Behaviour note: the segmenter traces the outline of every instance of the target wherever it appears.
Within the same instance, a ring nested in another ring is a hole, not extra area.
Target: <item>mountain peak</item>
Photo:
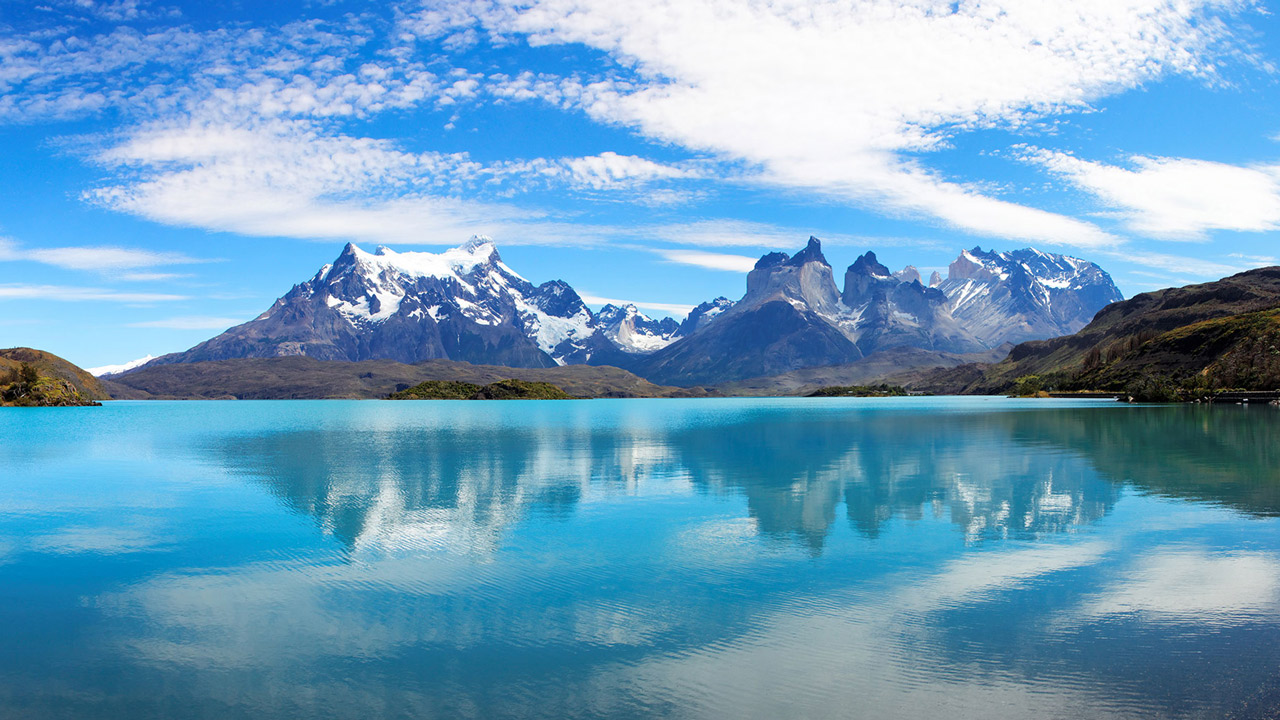
[[[904,269],[894,274],[894,277],[905,283],[916,282],[920,284],[922,277],[918,269],[912,265],[906,265]]]
[[[888,278],[893,276],[889,269],[878,261],[876,254],[873,251],[869,251],[858,257],[853,264],[848,267],[847,272],[855,274],[875,277]]]
[[[785,252],[772,252],[764,255],[758,260],[754,267],[756,270],[780,266],[786,264],[791,257]]]
[[[821,250],[821,243],[819,239],[811,235],[805,248],[784,263],[793,266],[800,266],[813,261],[819,262],[825,265],[829,265],[826,260]]]
[[[477,234],[471,237],[459,249],[470,254],[474,254],[484,250],[496,249],[496,245],[493,239],[486,235]]]

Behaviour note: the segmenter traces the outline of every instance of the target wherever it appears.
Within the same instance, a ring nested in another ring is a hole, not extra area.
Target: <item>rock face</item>
[[[811,237],[806,248],[793,257],[781,252],[764,255],[747,277],[747,292],[741,300],[718,313],[714,320],[696,325],[692,333],[647,358],[636,371],[645,378],[664,378],[663,382],[676,385],[710,384],[783,372],[799,367],[840,363],[861,357],[861,352],[842,326],[845,314],[831,271],[817,239]]]
[[[949,267],[948,277],[937,286],[947,296],[950,313],[962,326],[988,347],[1071,334],[1083,328],[1104,306],[1124,299],[1107,273],[1094,263],[1067,256],[1044,253],[1030,248],[1001,253],[985,252],[976,247],[962,253]]]
[[[909,266],[906,271],[894,274],[878,262],[874,252],[868,252],[847,269],[842,301],[856,319],[857,345],[865,355],[880,349],[901,345],[953,353],[969,353],[986,349],[985,345],[959,325],[952,316],[946,295],[938,289],[921,285],[919,273]]]

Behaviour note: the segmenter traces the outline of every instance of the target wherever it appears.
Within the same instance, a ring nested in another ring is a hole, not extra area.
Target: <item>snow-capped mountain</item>
[[[722,296],[710,301],[699,304],[689,313],[680,325],[677,336],[681,337],[689,335],[695,330],[704,326],[712,320],[733,306],[735,302]]]
[[[543,367],[589,360],[588,341],[596,332],[593,315],[570,286],[557,280],[535,286],[504,264],[490,238],[476,237],[460,247],[442,253],[396,252],[382,246],[371,254],[349,243],[334,263],[324,267],[309,280],[294,287],[257,318],[178,355],[161,358],[158,362],[192,362],[230,358],[305,355],[326,360],[391,359],[409,363],[438,358],[521,367]]]
[[[1108,274],[1092,262],[1068,256],[1046,253],[1030,248],[1001,253],[984,251],[976,247],[963,252],[949,267],[948,278],[936,286],[947,296],[950,313],[967,330],[989,347],[1072,334],[1084,327],[1103,306],[1124,299]]]
[[[668,316],[660,320],[655,320],[641,313],[633,303],[619,307],[608,303],[596,314],[595,325],[605,336],[625,352],[634,353],[649,353],[667,346],[676,339],[681,329],[681,324]]]

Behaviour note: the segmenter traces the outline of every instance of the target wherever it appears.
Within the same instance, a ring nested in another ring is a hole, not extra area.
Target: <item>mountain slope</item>
[[[508,379],[551,383],[577,397],[657,397],[698,395],[702,393],[657,385],[615,367],[570,366],[545,368],[514,368],[441,360],[433,360],[411,365],[388,360],[373,360],[357,362],[323,361],[303,356],[274,358],[250,358],[150,366],[105,380],[103,384],[119,399],[179,398],[184,399],[275,399],[380,398],[428,380],[471,383],[480,386]]]
[[[1217,382],[1221,386],[1266,390],[1270,371],[1280,372],[1280,266],[1248,271],[1213,282],[1151,292],[1107,306],[1088,325],[1075,334],[1017,345],[1003,362],[974,371],[952,370],[950,391],[989,393],[1008,391],[1019,377],[1041,375],[1046,383],[1062,389],[1122,390],[1133,382],[1150,376],[1174,382]],[[926,378],[926,382],[947,384],[945,372]]]
[[[950,312],[957,322],[987,347],[994,347],[1007,342],[1015,343],[1071,334],[1082,328],[1104,307],[1123,298],[1108,274],[1095,264],[1078,258],[1045,253],[1030,248],[1003,253],[985,252],[976,247],[962,253],[949,267],[948,278],[937,283],[937,288],[946,295]]]

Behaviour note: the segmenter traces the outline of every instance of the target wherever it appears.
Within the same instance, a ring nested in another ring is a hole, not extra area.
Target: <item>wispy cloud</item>
[[[1158,238],[1192,240],[1206,239],[1211,230],[1260,232],[1280,229],[1280,164],[1243,166],[1187,158],[1133,157],[1128,168],[1084,160],[1062,152],[1034,149],[1026,154],[1027,159],[1064,178],[1116,210],[1133,232]]]
[[[593,305],[602,305],[611,304],[617,306],[634,305],[638,308],[654,310],[679,316],[687,316],[694,307],[690,305],[622,299],[605,297],[582,293],[581,298],[585,303]]]
[[[1246,2],[1204,0],[1155,6],[1139,0],[1066,4],[1049,0],[950,4],[870,2],[825,6],[813,13],[797,2],[741,3],[724,0],[660,0],[641,7],[601,0],[520,3],[475,1],[471,16],[493,32],[524,34],[536,45],[581,43],[610,54],[620,66],[616,77],[594,82],[525,73],[493,91],[509,99],[540,98],[556,105],[578,108],[600,121],[636,128],[649,137],[756,165],[762,182],[823,192],[895,213],[927,216],[966,231],[993,237],[1089,247],[1117,245],[1121,240],[1085,221],[994,198],[925,167],[916,154],[944,147],[951,133],[978,127],[1016,127],[1044,116],[1086,109],[1092,100],[1174,73],[1213,80],[1231,38],[1223,17],[1250,7]],[[716,37],[715,52],[707,52],[707,37]],[[443,32],[436,17],[430,32]]]
[[[669,262],[694,266],[708,269],[743,273],[751,271],[758,259],[740,255],[688,250],[654,250]]]
[[[65,302],[103,301],[143,304],[188,300],[188,296],[169,294],[123,292],[108,289],[46,285],[6,284],[0,286],[0,300],[35,300]]]
[[[112,279],[135,282],[168,280],[186,276],[178,273],[144,272],[139,271],[161,266],[184,265],[211,262],[207,259],[196,258],[181,253],[106,246],[59,247],[49,248],[27,248],[10,239],[0,237],[0,261],[29,261],[67,269],[100,273],[112,273]]]
[[[353,13],[338,21],[303,20],[278,25],[198,31],[187,25],[122,27],[96,35],[48,31],[0,40],[0,122],[28,122],[121,109],[127,123],[118,133],[94,137],[92,156],[112,178],[83,195],[90,203],[160,223],[256,236],[445,245],[479,231],[515,243],[583,245],[652,239],[711,247],[792,247],[798,238],[750,223],[655,226],[604,227],[519,202],[522,190],[552,186],[575,194],[659,205],[697,201],[700,187],[725,183],[791,191],[1006,240],[1112,249],[1126,241],[1091,221],[1020,204],[929,166],[930,154],[976,128],[1020,128],[1046,117],[1087,110],[1093,101],[1176,73],[1214,83],[1223,63],[1248,54],[1234,38],[1232,19],[1254,6],[1246,0],[1059,2],[1052,0],[994,0],[982,3],[871,0],[848,4],[714,0],[658,0],[641,8],[604,0],[462,0],[446,4],[433,1],[397,8],[394,21]],[[637,134],[694,159],[662,161],[608,149],[579,157],[476,159],[362,136],[349,121],[420,107],[443,110],[536,100]],[[508,74],[466,70],[463,52],[483,42],[497,48],[521,38],[536,46],[584,44],[613,61],[555,75],[519,67]],[[162,7],[132,0],[74,1],[105,18],[159,17]],[[713,269],[741,269],[744,260],[719,260]],[[423,61],[423,41],[433,42],[431,63]],[[1235,227],[1200,218],[1203,229]],[[160,279],[160,273],[133,273],[133,279]]]
[[[1193,278],[1203,279],[1210,278],[1218,278],[1241,272],[1255,266],[1253,263],[1241,263],[1237,264],[1225,263],[1198,258],[1129,249],[1121,251],[1102,250],[1096,254],[1100,257],[1122,262],[1132,263],[1140,266],[1159,269]]]
[[[29,249],[20,254],[21,258],[68,269],[101,271],[128,270],[161,266],[199,263],[207,261],[172,252],[163,252],[115,247],[63,247],[41,249],[37,248]]]
[[[247,322],[246,318],[213,317],[205,316],[183,316],[151,321],[130,323],[128,327],[143,328],[154,328],[184,330],[223,330]]]

